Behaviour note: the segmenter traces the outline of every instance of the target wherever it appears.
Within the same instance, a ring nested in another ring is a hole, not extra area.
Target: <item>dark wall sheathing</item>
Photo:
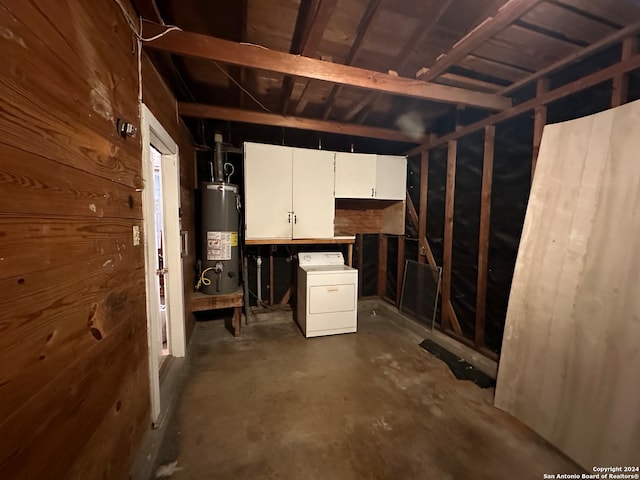
[[[407,190],[418,215],[420,211],[420,189],[421,167],[421,154],[408,157],[407,162]],[[418,239],[417,225],[415,225],[407,211],[405,218],[405,236]]]
[[[616,44],[581,61],[571,64],[570,66],[551,75],[549,79],[549,88],[552,90],[566,84],[574,81],[617,63],[621,55],[621,44]]]
[[[563,98],[548,105],[547,114],[547,123],[549,124],[561,122],[597,113],[611,108],[612,85],[612,81],[607,81]]]
[[[319,244],[317,245],[307,245],[293,246],[281,245],[277,246],[273,254],[274,258],[274,303],[278,305],[292,284],[298,265],[297,257],[304,252],[313,251],[338,251],[342,253],[346,263],[347,259],[347,245],[325,245]],[[261,275],[262,301],[268,304],[270,299],[269,285],[270,273],[270,245],[256,245],[246,247],[245,253],[248,257],[248,285],[250,293],[250,306],[257,306],[257,271],[256,256],[260,256],[262,260]],[[354,247],[354,266],[357,266],[358,249]],[[295,305],[295,298],[290,298],[288,303]],[[377,249],[375,253],[377,259]]]
[[[457,151],[454,206],[454,217],[452,257],[451,292],[451,301],[461,326],[463,335],[468,338],[473,339],[475,334],[475,316],[477,269],[479,241],[479,229],[484,139],[483,130],[458,139]]]
[[[409,260],[418,261],[418,246],[419,246],[417,238],[405,238],[405,250],[404,261]]]
[[[386,288],[386,294],[385,296],[395,304],[396,300],[397,287],[398,283],[397,275],[399,238],[396,236],[387,236],[387,265]]]
[[[629,102],[634,101],[640,99],[640,69],[633,71],[629,73],[628,78],[628,98]]]
[[[486,306],[485,341],[488,348],[495,352],[499,352],[501,346],[509,294],[530,188],[530,178],[533,143],[533,118],[530,111],[524,114],[501,123],[496,126],[489,243],[488,267],[489,271],[488,276]]]
[[[362,291],[361,296],[365,297],[370,296],[376,296],[378,292],[377,284],[378,278],[379,250],[378,248],[379,242],[378,234],[365,234],[363,238],[362,265],[362,269],[359,273],[362,277]]]
[[[407,189],[409,196],[411,199],[418,215],[419,215],[421,206],[420,205],[420,190],[421,168],[421,155],[415,155],[407,158]],[[407,221],[411,222],[410,218],[407,214]]]
[[[445,199],[445,191],[447,160],[447,146],[442,146],[429,151],[428,174],[427,209],[426,235],[437,265],[442,265],[443,253],[444,219]]]

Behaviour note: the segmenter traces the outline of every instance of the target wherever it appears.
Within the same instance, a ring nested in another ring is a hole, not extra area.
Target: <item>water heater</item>
[[[238,288],[239,282],[239,237],[238,239],[240,202],[237,186],[225,183],[207,182],[201,184],[202,216],[201,220],[202,236],[202,280],[200,291],[207,294],[218,294],[235,292]]]
[[[239,234],[240,200],[238,186],[224,181],[222,154],[222,136],[216,133],[216,155],[212,182],[202,182],[201,187],[201,238],[202,242],[201,261],[200,289],[202,293],[214,295],[235,292],[239,285]]]

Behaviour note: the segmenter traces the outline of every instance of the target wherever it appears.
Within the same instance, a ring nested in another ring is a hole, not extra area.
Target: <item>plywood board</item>
[[[640,101],[595,115],[545,127],[511,290],[495,400],[495,405],[520,419],[589,471],[595,466],[608,465],[618,466],[635,465],[640,457],[640,397],[637,389],[640,366],[640,296],[636,293],[640,279],[640,251],[636,245],[640,234],[640,217],[637,212],[640,196],[640,163],[636,160],[640,145]]]

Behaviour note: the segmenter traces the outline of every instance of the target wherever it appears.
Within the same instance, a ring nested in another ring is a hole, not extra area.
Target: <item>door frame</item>
[[[153,426],[158,426],[168,399],[161,398],[160,371],[160,358],[161,352],[155,339],[160,335],[158,328],[160,324],[159,287],[156,270],[157,252],[155,245],[155,203],[153,191],[153,171],[150,160],[150,144],[162,153],[162,174],[164,237],[163,253],[164,259],[164,266],[167,270],[165,277],[165,298],[169,355],[175,357],[184,357],[186,351],[185,332],[184,285],[181,253],[182,249],[180,207],[180,168],[178,147],[176,143],[146,105],[142,104],[141,111],[142,170],[144,186],[142,193],[146,283],[147,331],[149,354],[149,366],[151,397],[151,417]]]

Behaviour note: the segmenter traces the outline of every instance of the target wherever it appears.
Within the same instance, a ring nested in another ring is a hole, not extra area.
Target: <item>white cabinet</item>
[[[407,166],[407,162],[406,157],[402,156],[376,155],[376,175],[375,198],[386,200],[404,200],[406,197],[406,186],[407,180],[406,176]]]
[[[376,176],[376,155],[372,154],[350,153],[339,152],[335,154],[335,198],[375,198]]]
[[[245,143],[245,162],[244,166],[245,188],[244,194],[246,239],[332,238],[334,234],[334,197],[333,193],[334,175],[334,154],[330,152],[251,143]]]
[[[334,213],[335,209],[334,188],[334,152],[297,148],[293,148],[292,189],[292,209],[294,213],[293,222],[292,238],[332,238],[334,234]]]
[[[244,197],[246,238],[291,238],[291,228],[290,217],[292,194],[291,174],[292,162],[292,154],[291,149],[286,149],[279,146],[249,143],[245,143],[245,163],[244,167],[245,187]]]
[[[336,153],[335,162],[335,198],[347,198],[393,200],[404,200],[406,195],[406,157],[398,156],[346,153]]]

